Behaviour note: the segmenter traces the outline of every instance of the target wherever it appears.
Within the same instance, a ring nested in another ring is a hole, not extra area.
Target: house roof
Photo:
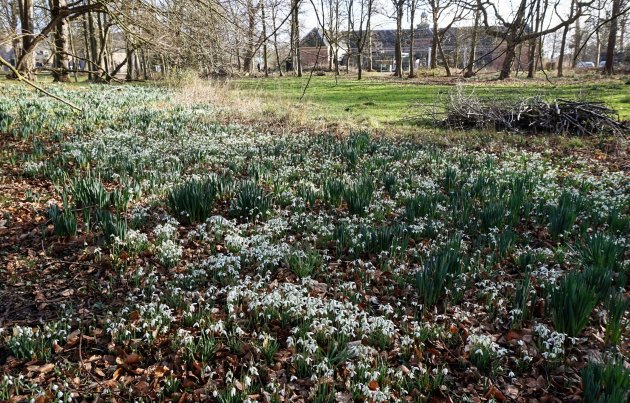
[[[378,49],[385,50],[391,50],[395,48],[396,40],[396,30],[392,29],[383,29],[379,30],[371,30],[372,42],[372,47]],[[417,45],[429,43],[432,41],[433,31],[428,25],[420,25],[414,29],[414,39]],[[402,41],[403,47],[407,47],[410,41],[411,35],[411,29],[402,29]],[[350,49],[356,49],[356,44],[354,43],[352,34],[345,33],[344,38],[350,37]],[[444,42],[449,41],[452,32],[448,31]]]
[[[396,38],[396,30],[392,29],[379,29],[375,30],[371,30],[372,43],[371,44],[373,52],[391,52],[395,48]],[[472,32],[474,28],[470,26],[464,27],[450,27],[444,34],[442,41],[442,45],[445,51],[450,51],[457,46],[457,42],[462,38],[471,36]],[[424,46],[431,46],[433,39],[433,30],[429,24],[419,24],[414,30],[414,38],[418,51]],[[302,38],[300,45],[303,47],[324,47],[329,44],[321,31],[315,28]],[[478,51],[489,50],[493,48],[499,39],[485,33],[483,28],[479,28],[480,31],[477,40]],[[340,45],[353,52],[356,52],[356,43],[351,32],[341,32],[341,41]],[[403,48],[408,48],[410,41],[411,33],[411,29],[402,29],[402,40]],[[498,29],[506,29],[499,27],[492,27]]]
[[[326,41],[324,37],[317,28],[313,28],[309,33],[304,36],[300,42],[300,46],[305,47],[323,47],[327,46]]]

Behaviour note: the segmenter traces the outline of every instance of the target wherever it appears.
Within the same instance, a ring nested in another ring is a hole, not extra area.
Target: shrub
[[[265,193],[263,189],[253,182],[247,181],[242,184],[237,191],[235,199],[233,199],[230,205],[230,215],[234,217],[246,217],[250,218],[265,217],[270,210],[272,205],[271,197]]]
[[[323,197],[325,201],[329,204],[334,207],[338,207],[340,205],[343,198],[345,187],[344,183],[342,181],[335,179],[326,179],[323,183]]]
[[[623,246],[617,243],[615,239],[609,236],[600,233],[589,237],[577,247],[577,251],[579,252],[582,262],[585,266],[592,266],[596,268],[614,269],[617,267],[619,259],[623,252]]]
[[[408,243],[408,235],[405,227],[397,224],[389,226],[375,227],[377,228],[361,226],[359,233],[360,244],[356,245],[355,252],[360,251],[373,254],[378,254],[385,251],[393,255],[400,251],[406,250]]]
[[[294,274],[299,277],[302,278],[309,276],[315,271],[319,269],[322,263],[322,258],[316,250],[306,252],[296,248],[286,259],[286,263]]]
[[[343,198],[347,205],[349,213],[355,215],[364,215],[367,213],[367,209],[372,201],[374,188],[370,178],[365,178],[346,188],[343,194]]]
[[[606,268],[586,267],[582,273],[582,277],[583,281],[596,291],[599,301],[605,300],[609,295],[610,288],[612,284],[612,280],[613,272]]]
[[[99,179],[91,177],[84,178],[77,178],[72,181],[70,192],[72,195],[74,203],[77,208],[91,208],[89,209],[97,208],[104,209],[108,207],[110,202],[110,196]]]
[[[606,403],[622,403],[627,402],[630,389],[630,370],[626,369],[621,359],[616,359],[608,363],[598,364],[591,362],[581,371],[581,375],[583,386],[583,398],[584,402]]]
[[[156,247],[156,253],[157,257],[161,264],[168,268],[172,268],[176,266],[179,262],[181,258],[183,251],[181,246],[180,246],[172,240],[168,239],[161,243]]]
[[[167,204],[172,213],[185,223],[198,223],[204,221],[211,216],[214,202],[217,195],[217,187],[215,182],[211,180],[192,180],[173,189],[168,193],[167,200]]]
[[[68,208],[67,204],[64,203],[64,208],[62,211],[57,204],[52,204],[48,207],[47,212],[48,217],[50,218],[54,226],[55,235],[60,236],[75,236],[77,233],[77,219],[74,213]]]
[[[425,261],[421,270],[416,273],[416,287],[425,309],[434,305],[438,302],[444,292],[445,287],[447,287],[451,278],[461,272],[461,261],[458,248],[454,247],[454,243],[449,243],[441,250]]]
[[[582,274],[573,272],[567,275],[561,280],[559,286],[551,291],[551,310],[553,323],[557,331],[565,333],[571,337],[577,337],[587,324],[590,315],[594,308],[598,302],[598,294],[596,289],[592,285],[587,282]]]
[[[494,201],[496,202],[491,202],[484,206],[479,213],[481,228],[484,231],[488,231],[493,228],[501,228],[506,214],[506,210],[504,204],[500,201]]]
[[[407,220],[411,222],[419,217],[431,215],[436,209],[438,201],[438,197],[433,194],[418,194],[410,197],[405,200],[405,215]]]
[[[623,293],[615,291],[606,302],[606,308],[608,312],[608,319],[605,331],[605,339],[607,344],[612,345],[616,345],[619,343],[622,334],[626,327],[628,322],[624,320],[623,316],[630,306],[630,299],[624,298]]]
[[[500,371],[499,358],[506,354],[507,350],[501,347],[496,343],[487,335],[479,335],[473,334],[468,337],[466,348],[465,349],[469,354],[469,361],[484,373],[493,374]]]
[[[102,230],[105,241],[110,242],[116,238],[123,240],[126,238],[127,230],[128,229],[126,219],[119,214],[114,215],[110,211],[104,210],[96,210],[96,223]]]
[[[312,210],[314,208],[317,197],[317,195],[315,191],[312,187],[308,186],[300,186],[298,189],[298,195],[303,199],[305,203],[305,207]]]
[[[445,171],[443,179],[443,188],[448,192],[454,190],[457,181],[458,173],[456,169],[451,167],[448,167]]]
[[[385,173],[383,177],[383,181],[385,190],[387,191],[391,198],[395,198],[397,193],[398,193],[398,180],[396,175],[392,173]]]
[[[582,201],[580,196],[565,191],[561,195],[556,205],[551,206],[549,210],[549,231],[553,238],[557,238],[572,228],[576,220],[580,206]]]
[[[533,286],[532,288],[530,273],[526,273],[525,278],[517,285],[514,303],[514,306],[511,312],[512,318],[512,327],[516,328],[521,326],[522,322],[530,317],[530,310],[528,304],[532,299],[532,297],[535,299],[535,291],[532,295]],[[534,301],[532,301],[532,307]]]
[[[62,320],[55,322],[51,322],[35,328],[16,326],[12,329],[12,333],[6,344],[9,349],[16,358],[21,359],[34,359],[48,361],[51,357],[54,351],[54,343],[64,344],[69,333],[70,327],[68,321]]]

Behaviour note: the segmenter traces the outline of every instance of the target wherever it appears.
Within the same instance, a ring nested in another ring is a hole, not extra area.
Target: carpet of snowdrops
[[[66,401],[99,399],[103,401],[196,400],[228,402],[349,401],[579,401],[624,402],[629,390],[628,286],[630,279],[630,184],[627,171],[616,171],[602,159],[530,151],[491,144],[477,147],[440,147],[414,139],[377,137],[358,132],[342,137],[301,133],[278,134],[236,125],[217,124],[213,105],[174,105],[168,90],[156,87],[112,86],[49,87],[57,94],[84,108],[83,114],[16,85],[0,86],[0,134],[2,138],[2,196],[0,203],[0,400]]]

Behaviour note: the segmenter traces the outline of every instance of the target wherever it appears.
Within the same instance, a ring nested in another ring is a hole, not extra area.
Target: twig
[[[80,112],[83,112],[83,110],[77,106],[45,90],[28,79],[22,76],[10,63],[0,56],[0,63],[4,65],[10,69],[15,76],[17,80],[25,83],[31,86],[40,91],[48,96],[53,98]]]

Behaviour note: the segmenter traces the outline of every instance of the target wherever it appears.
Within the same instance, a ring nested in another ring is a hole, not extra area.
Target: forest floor
[[[313,77],[311,100],[300,104],[298,79],[174,85],[45,85],[47,89],[85,108],[81,114],[15,83],[0,83],[0,401],[259,401],[429,401],[433,402],[532,401],[623,401],[628,395],[630,345],[628,302],[630,278],[630,172],[628,137],[531,136],[486,132],[464,133],[409,124],[407,133],[398,133],[384,108],[393,114],[424,96],[427,102],[453,86],[384,84],[375,78],[364,81],[367,90],[350,80],[340,81],[347,93],[337,94],[332,77]],[[367,102],[378,103],[352,117],[375,115],[380,127],[348,133],[344,116],[322,126],[308,116]],[[622,83],[604,81],[591,87],[593,94],[626,108],[628,93]],[[517,84],[481,84],[476,91],[513,95]],[[397,90],[410,92],[397,107],[383,101]],[[561,96],[579,93],[578,87],[565,86]],[[538,94],[538,87],[524,86],[528,94]]]

